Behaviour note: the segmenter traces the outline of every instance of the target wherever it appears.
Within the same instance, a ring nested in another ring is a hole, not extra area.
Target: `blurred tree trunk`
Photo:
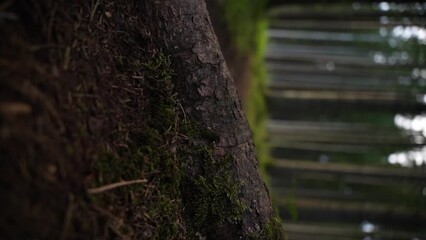
[[[404,227],[420,228],[424,226],[426,216],[422,211],[410,209],[399,205],[389,205],[380,203],[362,202],[348,201],[324,200],[304,198],[297,198],[295,203],[298,210],[298,220],[302,222],[307,221],[311,222],[315,221],[325,223],[341,222],[350,223],[359,223],[367,219],[378,224],[378,225],[392,229]],[[282,209],[283,218],[287,219],[290,217],[284,215],[289,214]],[[281,202],[285,207],[288,202],[283,198]]]
[[[296,0],[269,0],[267,5],[269,9],[279,6],[285,5],[288,4],[296,4],[300,5],[307,4],[305,5],[312,4],[310,5],[321,4],[342,3],[352,3],[352,0],[319,0],[321,1],[315,0],[302,0],[304,1]],[[361,1],[357,1],[357,2],[369,4],[372,3],[377,3],[377,1],[371,0],[359,0]],[[396,2],[401,3],[410,3],[413,1],[409,0],[399,0]]]

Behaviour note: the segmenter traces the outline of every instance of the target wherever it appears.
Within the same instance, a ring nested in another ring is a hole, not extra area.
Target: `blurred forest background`
[[[376,239],[415,240],[426,239],[426,14],[426,2],[406,1],[305,1],[287,0],[266,2],[261,0],[217,1],[209,0],[208,7],[225,56],[238,88],[253,132],[262,171],[271,189],[272,194],[290,240],[371,240]]]

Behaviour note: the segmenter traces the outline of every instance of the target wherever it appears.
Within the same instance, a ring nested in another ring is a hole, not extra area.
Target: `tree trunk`
[[[304,221],[328,223],[338,222],[343,223],[359,223],[367,219],[385,228],[394,229],[394,228],[417,229],[421,229],[426,219],[426,215],[422,211],[410,209],[399,205],[397,206],[383,204],[379,203],[359,202],[331,201],[327,200],[309,199],[298,198],[295,203],[298,210],[298,221]],[[284,219],[291,219],[283,207],[281,211]],[[284,206],[289,203],[283,199],[282,203]]]
[[[170,1],[145,1],[146,12],[141,13],[147,17],[147,22],[154,24],[150,28],[154,37],[163,44],[165,52],[170,55],[180,96],[185,96],[183,102],[185,113],[200,122],[215,135],[213,155],[214,159],[220,159],[230,155],[233,156],[232,169],[234,181],[242,183],[239,194],[241,200],[247,207],[243,214],[240,222],[235,223],[227,222],[208,234],[208,239],[236,239],[240,237],[257,236],[265,230],[274,217],[274,213],[268,191],[259,174],[251,134],[239,101],[237,95],[233,80],[230,75],[223,57],[203,0],[172,0]],[[196,167],[192,163],[187,170],[193,177],[203,173],[201,167]],[[185,204],[191,204],[193,192],[189,191],[183,196]],[[194,162],[203,162],[201,158],[193,158]]]
[[[154,0],[121,2],[115,1],[9,1],[0,7],[0,35],[4,37],[0,46],[0,187],[2,210],[0,214],[0,239],[267,239],[284,239],[280,224],[275,216],[267,189],[259,174],[250,133],[233,83],[212,29],[204,1],[181,0],[165,1]]]

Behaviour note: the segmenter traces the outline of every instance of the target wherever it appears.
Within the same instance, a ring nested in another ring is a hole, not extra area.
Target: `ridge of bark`
[[[233,160],[231,165],[234,181],[242,183],[237,195],[246,208],[238,222],[230,221],[221,224],[215,233],[209,232],[203,234],[213,234],[206,239],[247,239],[251,236],[260,236],[274,218],[274,212],[267,188],[259,175],[251,134],[237,95],[233,80],[228,70],[210,21],[204,1],[184,0],[171,0],[169,1],[146,1],[145,5],[147,21],[155,25],[150,26],[154,38],[164,46],[165,53],[171,56],[171,64],[175,74],[175,82],[179,96],[185,96],[182,102],[186,115],[190,116],[200,123],[217,137],[216,141],[210,142],[205,140],[204,144],[210,146],[213,150],[213,159],[221,159],[228,155],[233,156]],[[186,172],[194,177],[205,174],[200,167],[196,168],[197,164],[187,166]],[[191,204],[191,196],[184,193],[184,204]],[[194,161],[203,161],[200,157]]]

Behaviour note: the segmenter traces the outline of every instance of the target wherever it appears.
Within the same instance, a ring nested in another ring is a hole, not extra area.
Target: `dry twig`
[[[93,194],[101,193],[106,191],[110,190],[124,186],[136,184],[141,183],[145,183],[148,181],[145,179],[139,179],[137,180],[123,181],[106,185],[96,188],[92,188],[88,189],[88,193]]]

